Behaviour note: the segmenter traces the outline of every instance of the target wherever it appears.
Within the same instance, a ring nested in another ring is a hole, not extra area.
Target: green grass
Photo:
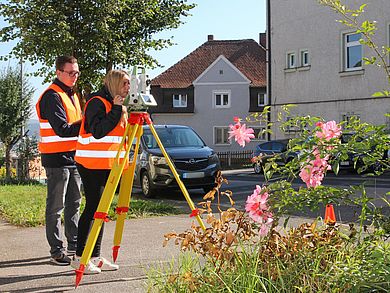
[[[20,226],[34,227],[37,226],[45,225],[46,188],[44,185],[0,185],[0,216],[9,223]],[[179,210],[172,206],[161,202],[138,200],[131,200],[130,207],[127,218],[135,218],[168,215],[179,214]],[[116,206],[117,200],[117,196],[115,196],[109,212],[109,217],[115,219],[114,207]],[[81,209],[82,211],[85,203],[83,197]]]

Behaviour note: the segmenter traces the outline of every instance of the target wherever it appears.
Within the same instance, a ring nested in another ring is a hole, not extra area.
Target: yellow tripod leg
[[[136,134],[137,139],[134,151],[133,159],[130,163],[129,168],[123,172],[122,178],[121,180],[117,206],[116,210],[117,216],[113,245],[113,261],[116,262],[122,238],[124,228],[124,224],[130,203],[131,195],[133,184],[135,170],[139,149],[140,139],[142,135],[143,129],[140,125]],[[129,140],[130,145],[132,141]]]
[[[123,170],[126,160],[129,156],[130,147],[128,147],[124,155],[124,159],[120,162],[120,157],[121,153],[124,148],[124,144],[126,140],[130,127],[128,124],[124,134],[112,168],[110,173],[101,198],[95,214],[94,221],[92,227],[88,236],[86,244],[82,255],[80,261],[80,266],[78,270],[76,270],[76,288],[80,282],[84,272],[86,265],[91,257],[93,249],[97,240],[101,227],[103,223],[107,218],[107,214],[111,204]],[[130,143],[133,140],[138,127],[138,125],[134,125],[135,130],[133,130],[131,139]]]
[[[152,133],[156,140],[168,164],[170,169],[174,176],[184,196],[192,211],[196,210],[194,203],[193,203],[185,186],[181,180],[179,175],[176,170],[165,149],[152,123],[148,123]],[[207,230],[202,220],[199,215],[195,216],[199,224],[203,230],[203,231]]]

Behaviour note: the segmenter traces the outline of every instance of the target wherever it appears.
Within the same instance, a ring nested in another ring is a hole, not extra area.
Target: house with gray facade
[[[373,56],[371,50],[359,42],[361,34],[335,20],[343,19],[341,15],[337,14],[328,7],[319,4],[318,0],[267,0],[267,42],[270,62],[268,67],[269,77],[269,100],[272,112],[271,120],[276,122],[276,115],[283,105],[294,104],[298,106],[292,109],[291,115],[307,115],[320,116],[327,120],[334,120],[338,122],[348,119],[352,116],[356,116],[365,122],[390,126],[389,119],[383,115],[390,112],[390,97],[373,97],[373,93],[389,88],[389,84],[381,68],[371,65],[365,65],[363,58]],[[368,1],[361,21],[368,20],[376,20],[378,29],[375,33],[374,39],[378,46],[389,46],[390,36],[390,0],[385,0]],[[354,10],[367,1],[343,1]],[[286,135],[274,129],[271,139],[282,138]],[[293,130],[287,136],[296,136]]]
[[[151,91],[159,106],[148,109],[151,113],[154,124],[178,124],[190,126],[199,134],[208,145],[218,152],[222,151],[243,150],[239,145],[228,140],[229,124],[234,124],[233,119],[236,116],[243,118],[247,117],[250,113],[261,112],[268,103],[266,93],[266,67],[265,34],[259,34],[259,42],[251,39],[237,40],[214,40],[213,36],[209,35],[207,41],[174,65],[156,77],[151,82]],[[247,149],[253,149],[259,140],[266,140],[265,135],[258,135],[256,139],[248,145]],[[264,126],[258,123],[247,125],[255,129],[256,135],[263,132]]]

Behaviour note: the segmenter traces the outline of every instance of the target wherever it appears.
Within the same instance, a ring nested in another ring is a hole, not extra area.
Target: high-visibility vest
[[[55,153],[64,152],[75,151],[78,137],[77,135],[73,137],[61,137],[57,135],[47,119],[43,119],[41,116],[40,106],[40,102],[44,94],[48,90],[53,90],[60,96],[63,106],[65,110],[68,124],[71,124],[81,119],[81,109],[78,96],[75,93],[74,98],[74,103],[72,103],[71,99],[65,92],[61,87],[55,84],[51,84],[47,89],[40,97],[36,105],[37,117],[38,115],[40,126],[40,132],[39,151],[43,154]]]
[[[91,133],[87,133],[85,129],[85,115],[83,116],[79,136],[77,143],[75,157],[75,161],[88,169],[111,169],[114,163],[114,161],[118,152],[120,143],[125,132],[126,126],[118,123],[114,129],[105,136],[99,139],[94,138]],[[95,96],[86,103],[85,110],[87,108],[90,101],[96,98],[100,99],[105,104],[106,114],[111,111],[112,107],[111,103],[102,97]],[[127,146],[126,142],[120,154],[120,163],[124,159]],[[128,158],[126,158],[125,167],[126,169],[128,166]]]

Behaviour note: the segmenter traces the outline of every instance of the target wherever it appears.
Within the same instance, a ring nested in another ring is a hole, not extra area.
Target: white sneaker
[[[114,271],[119,269],[119,265],[112,263],[103,257],[93,257],[95,258],[91,258],[91,261],[96,267],[101,269],[101,271]]]
[[[101,273],[101,269],[99,268],[91,262],[91,259],[86,266],[84,272],[85,275],[92,274],[97,274]],[[71,261],[71,267],[75,269],[76,270],[78,270],[80,266],[80,257],[76,256],[75,255]]]

